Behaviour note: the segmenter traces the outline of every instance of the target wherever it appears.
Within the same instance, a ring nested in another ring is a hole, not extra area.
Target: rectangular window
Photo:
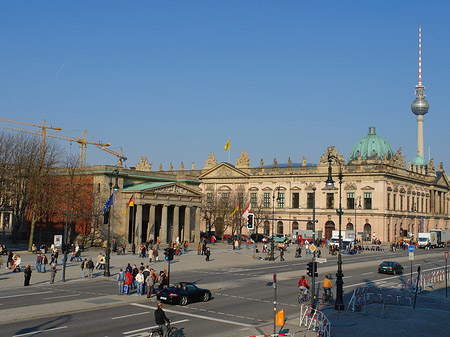
[[[404,195],[400,195],[400,211],[403,211],[404,199]]]
[[[326,206],[327,209],[334,209],[334,193],[327,193]]]
[[[211,193],[207,193],[207,206],[208,208],[212,207],[213,201],[213,194]]]
[[[229,194],[227,193],[222,193],[222,205],[223,207],[227,207],[228,206]]]
[[[389,192],[387,195],[387,210],[390,210],[390,199],[391,195]]]
[[[268,192],[264,193],[264,208],[270,208],[271,206],[271,193],[266,193]]]
[[[365,192],[364,195],[364,209],[372,209],[372,193],[370,192]]]
[[[299,193],[293,193],[292,196],[292,208],[298,208],[300,207],[299,200]]]
[[[277,208],[284,208],[285,206],[285,193],[283,192],[278,192],[277,203]]]
[[[410,198],[411,197],[407,196],[407,209],[409,212],[410,208]]]
[[[242,193],[238,193],[238,204],[244,206],[244,194]]]
[[[252,206],[252,207],[256,207],[257,203],[257,193],[253,193],[253,191],[250,195],[250,199]]]
[[[307,208],[309,209],[313,209],[313,193],[307,193]]]
[[[347,195],[347,209],[355,209],[355,193],[353,192],[348,192]]]
[[[394,211],[397,210],[396,203],[397,199],[396,201],[396,194],[394,194],[393,197],[393,209]]]

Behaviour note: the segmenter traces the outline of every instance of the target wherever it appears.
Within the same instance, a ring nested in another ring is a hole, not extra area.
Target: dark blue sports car
[[[185,282],[181,282],[175,287],[167,287],[163,289],[157,293],[157,299],[160,301],[171,304],[179,304],[183,306],[191,302],[202,301],[207,302],[211,298],[211,294],[210,290],[206,289],[201,289],[191,283]]]

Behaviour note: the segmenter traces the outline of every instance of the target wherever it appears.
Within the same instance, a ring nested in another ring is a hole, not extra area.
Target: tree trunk
[[[28,251],[31,252],[32,248],[33,240],[34,240],[34,236],[35,222],[36,224],[35,217],[35,213],[33,213],[32,218],[30,232],[28,247]]]

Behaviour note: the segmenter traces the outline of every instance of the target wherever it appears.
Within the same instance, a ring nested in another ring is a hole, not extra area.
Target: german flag
[[[127,211],[128,207],[135,205],[133,203],[134,194],[130,199],[128,203],[127,204],[126,208],[123,213],[125,215]]]

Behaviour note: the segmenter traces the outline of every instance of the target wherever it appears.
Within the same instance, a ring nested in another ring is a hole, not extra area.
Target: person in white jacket
[[[143,292],[144,279],[144,275],[141,269],[138,274],[136,276],[137,294],[138,296],[142,296]]]

